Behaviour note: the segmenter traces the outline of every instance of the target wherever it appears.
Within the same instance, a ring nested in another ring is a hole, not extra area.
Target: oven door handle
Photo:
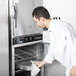
[[[16,5],[12,7],[14,7],[14,16],[15,24],[15,28],[17,28],[17,9]]]

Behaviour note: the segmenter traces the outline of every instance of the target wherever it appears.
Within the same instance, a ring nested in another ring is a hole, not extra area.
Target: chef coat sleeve
[[[74,66],[76,66],[76,36],[72,33],[69,37],[69,39],[67,41],[67,49],[68,53],[70,56],[71,65]]]
[[[64,50],[66,45],[66,39],[67,39],[64,32],[55,31],[55,32],[51,34],[51,43],[48,49],[48,52],[44,60],[49,63],[53,63],[51,62],[56,58],[57,54],[58,56],[62,56],[65,52]]]
[[[44,57],[44,61],[46,61],[48,63],[52,63],[52,62],[54,59],[54,55],[51,45],[48,47],[48,52],[45,58]]]

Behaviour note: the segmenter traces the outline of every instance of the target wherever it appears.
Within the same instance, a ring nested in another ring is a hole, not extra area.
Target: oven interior
[[[42,43],[39,43],[35,44],[26,46],[16,47],[14,51],[15,55],[15,76],[31,76],[32,65],[31,61],[39,61],[43,60],[43,54]],[[42,71],[41,73],[42,70],[42,68],[40,68],[41,70],[38,74],[38,75],[35,76],[42,76]]]

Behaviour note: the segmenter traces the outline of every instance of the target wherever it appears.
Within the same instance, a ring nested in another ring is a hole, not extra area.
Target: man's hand
[[[46,62],[44,61],[40,62],[34,62],[36,66],[40,67],[44,65]]]
[[[70,76],[76,76],[76,66],[72,66],[70,73]]]

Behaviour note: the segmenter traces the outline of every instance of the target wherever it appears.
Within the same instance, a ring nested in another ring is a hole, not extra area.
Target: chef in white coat
[[[34,19],[34,20],[37,24],[39,27],[45,29],[43,28],[48,28],[48,30],[50,33],[49,32],[50,38],[50,45],[48,49],[48,52],[46,56],[42,62],[41,63],[37,62],[34,63],[39,67],[43,66],[45,63],[52,63],[54,59],[55,61],[55,59],[57,60],[61,63],[66,67],[66,76],[76,76],[76,35],[75,35],[73,27],[68,23],[65,22],[60,20],[52,20],[50,17],[50,15],[47,9],[42,6],[38,6],[40,7],[36,7],[33,11],[32,15]]]

